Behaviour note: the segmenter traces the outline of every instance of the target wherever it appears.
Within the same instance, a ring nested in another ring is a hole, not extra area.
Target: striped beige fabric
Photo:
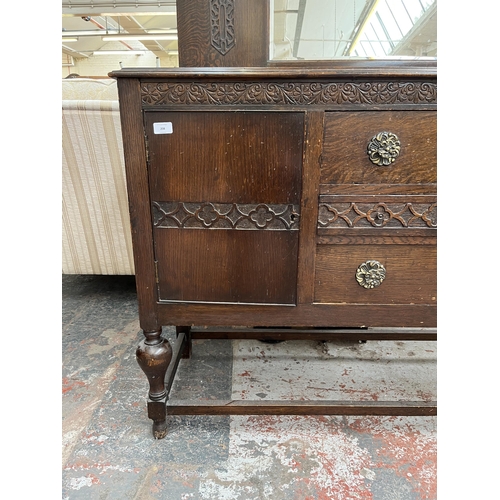
[[[62,147],[62,270],[63,274],[83,274],[134,275],[134,269],[124,165],[118,100],[63,100]]]
[[[116,80],[108,78],[97,79],[83,78],[74,78],[70,79],[62,79],[62,100],[118,100],[118,93]]]

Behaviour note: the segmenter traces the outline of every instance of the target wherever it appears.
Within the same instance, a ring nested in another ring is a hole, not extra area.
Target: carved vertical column
[[[235,46],[234,13],[234,0],[210,0],[210,11],[211,33],[211,44],[220,54],[224,55]]]
[[[184,67],[263,67],[267,65],[268,59],[269,35],[269,0],[177,0],[177,17],[179,56],[179,66]]]
[[[172,358],[172,349],[170,343],[161,336],[161,327],[160,330],[152,332],[144,332],[145,339],[141,341],[136,351],[136,355],[138,363],[148,379],[150,387],[148,401],[148,417],[153,420],[153,434],[156,440],[164,438],[167,433],[166,424],[166,404],[168,395],[165,386],[165,375]]]

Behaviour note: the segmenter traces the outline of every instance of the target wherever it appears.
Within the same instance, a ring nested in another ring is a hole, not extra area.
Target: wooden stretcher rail
[[[182,354],[187,342],[186,335],[184,332],[180,332],[177,337],[177,340],[174,342],[172,356],[172,361],[169,366],[166,373],[165,378],[165,386],[167,395],[169,394],[175,377]]]
[[[176,401],[167,403],[167,413],[171,415],[361,415],[396,416],[432,416],[437,415],[437,405],[435,401],[428,402],[406,401],[389,402],[384,401],[270,401],[226,400],[212,400],[210,401]]]
[[[171,415],[350,415],[365,416],[369,415],[384,416],[437,416],[437,401],[292,401],[206,400],[189,401],[185,400],[167,401],[167,413]],[[192,327],[188,332],[179,332],[173,347],[172,361],[166,374],[165,381],[167,395],[170,392],[180,360],[190,340],[198,338],[211,339],[264,339],[284,340],[288,339],[329,340],[436,340],[436,329],[427,328],[417,329],[413,328],[393,329],[372,328],[368,329],[301,329],[271,328],[209,328]]]
[[[433,341],[437,340],[437,332],[435,328],[399,328],[339,329],[327,328],[315,329],[275,328],[271,329],[263,328],[214,328],[206,329],[198,327],[194,327],[190,329],[191,339],[240,339],[279,340],[363,340],[392,340]]]

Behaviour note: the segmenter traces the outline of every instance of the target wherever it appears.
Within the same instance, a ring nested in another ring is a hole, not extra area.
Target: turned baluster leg
[[[169,342],[161,336],[161,327],[158,331],[148,332],[144,332],[145,339],[141,341],[136,351],[137,362],[147,377],[149,382],[150,387],[148,401],[148,417],[153,420],[153,434],[155,439],[163,439],[167,433],[166,424],[166,412],[167,394],[165,386],[165,375],[172,358],[172,348]]]

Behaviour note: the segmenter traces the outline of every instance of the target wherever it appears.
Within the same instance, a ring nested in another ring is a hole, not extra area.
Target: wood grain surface
[[[437,180],[436,113],[427,111],[368,111],[364,112],[341,113],[329,112],[325,114],[324,146],[321,169],[321,184],[435,184]],[[391,166],[376,166],[370,160],[367,153],[367,146],[372,137],[383,131],[391,132],[397,135],[401,143],[401,153]]]

